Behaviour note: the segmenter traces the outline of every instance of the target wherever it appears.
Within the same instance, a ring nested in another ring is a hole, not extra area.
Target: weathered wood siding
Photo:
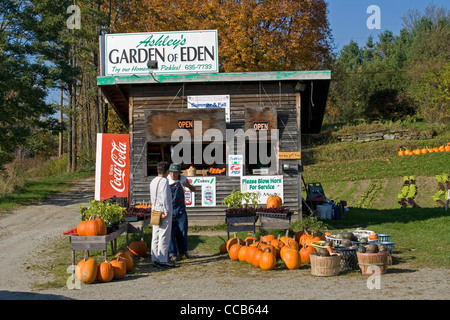
[[[149,200],[149,185],[153,177],[147,176],[146,163],[146,145],[147,141],[145,116],[146,110],[163,110],[169,112],[187,108],[187,96],[194,95],[211,95],[226,94],[230,95],[230,104],[231,122],[226,124],[227,129],[244,129],[245,121],[245,106],[268,106],[275,107],[277,112],[277,125],[280,135],[279,151],[299,151],[297,113],[299,100],[295,91],[295,82],[266,82],[260,83],[246,82],[244,83],[207,83],[183,85],[177,84],[169,85],[133,86],[130,90],[130,128],[131,150],[130,203],[135,204]],[[218,176],[216,186],[216,207],[201,207],[201,193],[196,194],[196,207],[187,209],[189,216],[198,217],[224,216],[224,207],[221,202],[234,189],[240,189],[240,177],[234,177]],[[284,177],[284,205],[298,213],[299,178],[297,168],[298,160],[280,160],[279,171]],[[283,163],[291,164],[292,169],[286,172],[281,169]]]

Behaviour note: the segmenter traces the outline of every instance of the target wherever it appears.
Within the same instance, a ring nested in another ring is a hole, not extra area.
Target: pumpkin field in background
[[[450,152],[450,142],[448,142],[446,146],[442,145],[438,147],[426,148],[419,148],[412,150],[411,150],[407,148],[403,150],[401,148],[398,152],[398,156],[404,156],[421,155],[436,152]]]

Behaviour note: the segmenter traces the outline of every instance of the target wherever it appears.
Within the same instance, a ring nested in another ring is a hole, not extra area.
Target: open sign
[[[194,125],[193,120],[189,119],[190,120],[178,120],[177,123],[177,127],[180,129],[193,129]]]
[[[256,131],[268,131],[269,129],[269,121],[254,121],[253,124],[253,129]]]

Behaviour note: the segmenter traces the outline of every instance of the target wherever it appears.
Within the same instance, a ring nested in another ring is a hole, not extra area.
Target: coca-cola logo
[[[120,141],[118,145],[113,139],[111,145],[112,146],[111,150],[112,170],[111,174],[113,175],[113,179],[110,182],[111,187],[118,192],[123,192],[125,189],[125,180],[127,159],[126,157],[127,147],[127,143],[121,142]]]

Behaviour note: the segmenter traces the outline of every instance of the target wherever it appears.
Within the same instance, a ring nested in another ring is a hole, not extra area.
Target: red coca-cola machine
[[[112,198],[124,198],[128,199],[129,185],[129,177],[130,173],[129,166],[129,134],[109,134],[97,133],[96,163],[95,194],[95,200],[101,201]]]

